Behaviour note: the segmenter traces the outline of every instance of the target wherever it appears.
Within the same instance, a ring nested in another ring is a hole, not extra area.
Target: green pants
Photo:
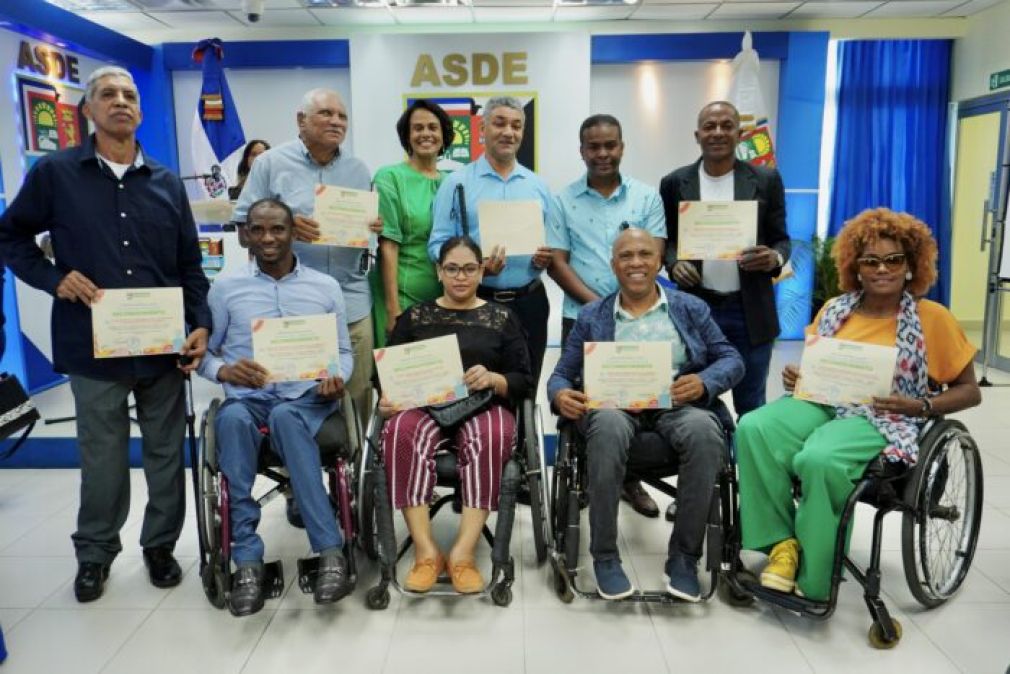
[[[801,551],[801,562],[797,581],[800,589],[808,598],[822,600],[829,596],[836,534],[845,502],[870,461],[884,449],[886,441],[867,419],[859,416],[836,420],[833,408],[784,397],[743,416],[735,434],[739,479],[743,548],[766,551],[782,540],[793,537],[798,539]],[[798,477],[802,487],[802,495],[798,505],[793,501],[792,477]]]

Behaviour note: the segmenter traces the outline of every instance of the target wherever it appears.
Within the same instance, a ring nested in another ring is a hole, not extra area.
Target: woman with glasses
[[[949,414],[979,404],[981,398],[972,363],[975,351],[954,316],[943,305],[921,298],[936,280],[937,247],[926,225],[912,216],[882,208],[865,211],[846,223],[832,249],[843,294],[828,302],[807,329],[808,334],[898,348],[891,395],[872,399],[872,404],[833,407],[791,398],[799,376],[799,367],[787,364],[781,375],[787,395],[742,417],[736,432],[743,547],[768,553],[770,559],[761,576],[762,586],[823,601],[829,597],[836,531],[845,502],[870,461],[882,454],[886,461],[912,465],[916,462],[918,432],[928,416]],[[793,478],[801,483],[801,499],[794,504]]]
[[[452,122],[447,114],[438,104],[420,98],[411,104],[399,118],[396,127],[401,145],[407,154],[406,161],[380,168],[375,175],[373,183],[379,198],[379,211],[384,225],[379,240],[377,268],[370,275],[373,303],[375,347],[383,346],[396,319],[402,312],[417,302],[433,300],[441,294],[441,287],[426,249],[432,226],[432,204],[434,197],[446,174],[437,168],[438,159],[452,143],[453,133]]]
[[[485,584],[475,564],[475,549],[490,511],[497,509],[502,469],[516,445],[516,407],[532,388],[531,366],[525,338],[519,320],[509,308],[476,297],[482,277],[482,254],[478,245],[467,236],[449,238],[440,249],[436,272],[444,290],[437,299],[412,305],[397,320],[387,344],[394,345],[450,335],[457,337],[467,387],[472,394],[488,389],[494,391],[489,404],[448,430],[440,427],[424,407],[400,411],[382,394],[378,408],[385,421],[382,431],[381,445],[393,508],[401,510],[414,543],[415,561],[403,584],[406,590],[426,593],[446,569],[457,593],[481,592]],[[434,453],[448,444],[457,452],[463,505],[458,535],[447,555],[440,551],[432,536],[429,507],[436,481]]]

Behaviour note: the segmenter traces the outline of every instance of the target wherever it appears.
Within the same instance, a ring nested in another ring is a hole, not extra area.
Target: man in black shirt
[[[10,208],[0,218],[0,253],[19,279],[54,296],[52,315],[54,369],[69,374],[75,403],[82,475],[78,530],[72,535],[79,566],[74,588],[78,600],[84,602],[100,598],[111,563],[122,548],[118,534],[129,512],[129,454],[130,424],[126,400],[132,391],[142,436],[142,453],[149,498],[140,539],[152,584],[161,588],[179,584],[182,573],[172,554],[184,521],[185,497],[182,451],[185,419],[183,373],[196,367],[205,351],[211,322],[206,300],[208,283],[202,271],[197,231],[180,178],[144,154],[134,136],[141,119],[139,95],[130,73],[116,66],[97,69],[88,80],[84,109],[96,130],[82,145],[45,156],[31,169]],[[179,351],[189,362],[180,368],[174,355],[95,359],[90,310],[104,288],[182,287],[188,335]],[[36,235],[49,231],[56,262],[49,262],[35,242]]]

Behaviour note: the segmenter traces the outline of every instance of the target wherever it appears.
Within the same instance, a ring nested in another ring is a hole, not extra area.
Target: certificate
[[[545,246],[545,236],[542,206],[541,202],[536,200],[526,201],[481,201],[478,205],[480,240],[482,251],[487,256],[495,246],[504,246],[507,255],[534,255],[538,248]]]
[[[799,376],[794,394],[795,398],[822,404],[839,405],[870,403],[873,397],[890,396],[898,352],[898,348],[824,337],[817,335],[806,335]]]
[[[684,201],[679,203],[678,234],[678,259],[697,260],[737,259],[743,249],[757,245],[757,201]]]
[[[373,353],[383,394],[392,403],[402,409],[408,409],[450,402],[467,397],[469,393],[464,383],[464,373],[457,338],[454,334],[405,344],[377,349]]]
[[[328,185],[318,184],[315,189],[314,218],[320,226],[320,238],[312,242],[316,244],[355,248],[368,248],[371,234],[369,224],[378,218],[378,193]]]
[[[226,199],[209,199],[205,200],[195,201],[189,202],[195,221],[199,223],[226,223],[231,221],[234,207],[234,203]]]
[[[318,380],[341,375],[338,333],[336,313],[274,318],[252,319],[253,359],[269,372],[269,380],[273,382]]]
[[[670,388],[673,378],[671,342],[655,341],[651,342],[585,342],[584,347],[584,362],[585,392],[589,398],[588,407],[592,409],[662,409],[671,407]]]
[[[185,340],[185,327],[182,289],[178,287],[156,288],[102,289],[98,298],[92,305],[93,354],[95,358],[109,358],[157,355],[177,353],[181,350]]]

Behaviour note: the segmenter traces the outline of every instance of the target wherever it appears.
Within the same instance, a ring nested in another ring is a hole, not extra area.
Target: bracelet
[[[920,412],[920,416],[924,417],[928,417],[932,415],[933,409],[932,401],[929,396],[927,396],[920,399],[922,404],[922,408]]]

